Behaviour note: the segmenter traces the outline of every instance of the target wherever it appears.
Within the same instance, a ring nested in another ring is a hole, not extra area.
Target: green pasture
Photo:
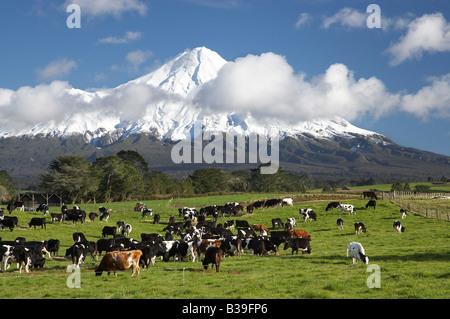
[[[159,260],[147,270],[141,269],[140,276],[131,277],[131,271],[119,273],[117,277],[104,275],[95,278],[94,269],[100,261],[88,257],[81,271],[81,288],[68,288],[67,281],[71,273],[66,272],[66,268],[71,262],[63,257],[66,249],[73,244],[72,236],[73,232],[83,232],[89,241],[96,241],[101,238],[101,230],[106,225],[113,226],[118,221],[124,221],[131,224],[133,228],[130,237],[140,240],[140,233],[161,233],[172,214],[178,218],[178,208],[183,206],[198,207],[229,202],[251,202],[261,198],[279,197],[284,194],[240,194],[236,195],[200,197],[181,199],[146,201],[147,206],[162,216],[159,226],[152,223],[153,217],[142,218],[141,213],[132,211],[136,202],[79,205],[87,212],[98,211],[99,206],[103,205],[114,210],[108,222],[100,221],[80,223],[47,224],[47,229],[27,229],[30,218],[43,214],[32,212],[13,212],[19,219],[20,228],[0,231],[3,240],[12,240],[20,236],[30,240],[60,239],[61,246],[58,256],[46,262],[44,270],[33,270],[31,274],[19,273],[14,263],[6,272],[0,273],[0,289],[2,298],[49,298],[56,299],[79,298],[118,299],[127,298],[165,299],[180,298],[233,298],[268,299],[289,298],[297,299],[312,298],[432,298],[446,299],[450,297],[450,247],[449,243],[450,225],[447,221],[426,218],[409,214],[402,222],[407,231],[397,235],[392,225],[395,220],[400,219],[400,207],[387,201],[378,201],[376,210],[364,208],[367,200],[354,199],[340,200],[354,205],[357,209],[356,215],[341,215],[344,220],[344,229],[339,231],[336,224],[338,210],[326,212],[325,208],[329,199],[305,202],[297,195],[294,207],[281,207],[255,211],[253,215],[247,217],[246,212],[230,218],[219,218],[219,223],[229,219],[245,219],[250,223],[264,224],[271,230],[271,219],[295,217],[297,221],[297,228],[306,230],[311,236],[312,255],[292,255],[290,250],[284,251],[282,245],[278,256],[272,253],[267,256],[256,256],[246,253],[241,257],[227,257],[222,260],[219,274],[209,269],[205,273],[200,262],[163,262]],[[346,257],[347,245],[353,241],[358,241],[364,246],[370,265],[377,264],[380,270],[380,288],[368,288],[367,281],[372,272],[367,272],[368,266],[360,263],[353,265],[351,259]],[[318,215],[317,221],[305,222],[299,220],[298,208],[312,208]],[[356,235],[353,226],[354,222],[363,222],[367,228],[366,233]],[[59,213],[59,206],[50,210]]]

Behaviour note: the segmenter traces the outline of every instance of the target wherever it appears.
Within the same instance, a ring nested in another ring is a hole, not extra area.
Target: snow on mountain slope
[[[199,47],[182,53],[153,72],[114,88],[92,92],[72,88],[68,86],[58,94],[55,104],[63,104],[67,109],[59,118],[46,121],[30,127],[18,128],[4,127],[0,126],[0,136],[6,137],[27,135],[32,136],[40,134],[54,136],[67,136],[73,134],[82,134],[87,141],[95,144],[97,140],[107,135],[110,143],[133,134],[144,133],[156,134],[161,139],[179,140],[188,137],[195,122],[201,121],[205,130],[246,134],[254,133],[271,137],[279,137],[304,135],[316,138],[353,137],[353,134],[382,138],[379,134],[358,128],[339,117],[323,120],[309,121],[293,125],[276,118],[267,121],[236,113],[207,113],[190,105],[191,97],[202,85],[216,78],[219,71],[227,62],[215,52],[204,47]]]

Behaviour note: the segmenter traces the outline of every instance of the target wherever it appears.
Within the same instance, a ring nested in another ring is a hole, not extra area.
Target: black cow
[[[159,244],[160,243],[165,239],[159,234],[157,233],[145,234],[147,233],[141,233],[141,241],[143,242],[152,241]]]
[[[159,224],[160,220],[160,214],[155,214],[154,217],[153,224]]]
[[[52,252],[53,254],[54,255],[58,254],[58,253],[60,246],[60,241],[57,239],[49,239],[47,245],[47,249],[51,256]]]
[[[5,218],[9,216],[4,216],[6,217],[2,220],[0,220],[0,229],[7,228],[12,232],[14,228],[16,223],[15,223],[13,219]]]
[[[366,204],[365,208],[367,209],[369,207],[373,207],[374,211],[376,207],[376,200],[368,200],[370,201]]]
[[[209,264],[212,264],[212,268],[216,267],[216,272],[219,272],[220,262],[221,264],[222,253],[220,247],[210,246],[212,247],[208,247],[205,253],[205,257],[202,262],[205,272],[208,268]]]
[[[235,221],[236,227],[243,227],[245,228],[250,227],[250,226],[246,220],[237,220]]]
[[[252,204],[254,208],[259,208],[264,207],[265,201],[257,201]]]
[[[264,205],[265,208],[270,207],[274,207],[280,205],[281,205],[282,201],[282,199],[270,199],[266,201]]]
[[[246,209],[247,213],[252,214],[254,210],[254,206],[251,204],[247,206]]]
[[[311,254],[310,241],[308,238],[293,238],[286,242],[284,246],[284,250],[287,250],[288,248],[292,248],[292,255],[295,251],[297,255],[298,254],[298,250],[302,250],[302,254],[308,253],[306,254]]]
[[[339,229],[343,229],[343,224],[344,222],[342,218],[338,218],[337,221],[338,230]]]
[[[274,218],[276,219],[272,219],[272,225],[274,230],[276,226],[279,226],[284,227],[284,223],[282,222],[281,218]]]
[[[30,229],[33,225],[36,230],[36,226],[41,226],[41,229],[46,229],[46,218],[40,218],[34,217],[34,219],[33,217],[29,223],[29,227]]]
[[[98,214],[94,212],[90,212],[89,214],[89,218],[91,222],[94,222],[96,217],[100,216]]]
[[[104,226],[102,230],[102,237],[107,237],[108,235],[115,236],[117,231],[117,228],[113,226]]]
[[[101,255],[103,251],[108,252],[111,246],[115,245],[115,239],[113,238],[102,238],[98,240],[96,244],[97,248],[98,255]]]

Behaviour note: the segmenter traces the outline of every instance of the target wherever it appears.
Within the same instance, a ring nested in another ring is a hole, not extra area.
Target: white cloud
[[[257,118],[279,118],[293,123],[338,115],[350,120],[366,115],[370,115],[377,118],[387,113],[395,106],[399,104],[399,95],[389,93],[381,80],[374,77],[367,79],[363,78],[356,80],[352,71],[342,64],[332,64],[325,73],[314,78],[310,81],[305,81],[305,74],[295,74],[293,70],[284,57],[271,53],[266,53],[259,56],[250,55],[227,64],[220,70],[217,78],[205,84],[199,91],[194,100],[195,106],[215,112],[222,111],[248,113]]]
[[[390,64],[395,66],[400,64],[406,60],[414,58],[420,58],[424,52],[450,52],[450,22],[449,24],[441,13],[436,13],[434,14],[426,14],[414,20],[408,24],[408,29],[406,35],[402,36],[397,43],[390,46],[386,51],[391,57]]]
[[[76,62],[72,60],[67,58],[60,59],[50,62],[47,66],[42,69],[36,69],[35,71],[40,79],[44,80],[53,79],[58,79],[67,75],[72,71],[72,69],[76,68],[77,66]]]
[[[295,28],[298,29],[299,29],[304,25],[310,22],[312,19],[311,15],[308,13],[301,13],[298,18],[295,24]]]
[[[127,54],[126,59],[129,63],[130,63],[136,68],[138,67],[145,62],[150,58],[153,56],[153,52],[149,51],[150,50],[144,51],[140,50],[136,50],[131,52]]]
[[[430,116],[450,119],[450,73],[440,77],[433,77],[429,79],[431,84],[420,89],[417,93],[404,95],[402,99],[401,107],[403,111],[413,114],[422,119],[428,119]]]
[[[103,16],[112,15],[116,17],[120,17],[124,12],[130,11],[134,11],[138,12],[141,16],[145,16],[148,8],[141,0],[76,0],[76,3],[80,6],[82,17],[84,14],[95,17],[98,16]],[[73,0],[66,0],[65,7],[73,3]]]
[[[137,32],[127,31],[124,36],[120,37],[112,37],[112,36],[100,39],[98,42],[102,44],[126,44],[139,39],[142,37],[142,32],[138,31]]]
[[[325,17],[323,23],[323,27],[328,29],[332,24],[339,24],[343,26],[354,28],[361,28],[366,27],[366,22],[367,16],[365,12],[362,13],[355,9],[345,7],[339,11],[335,14],[329,17]]]

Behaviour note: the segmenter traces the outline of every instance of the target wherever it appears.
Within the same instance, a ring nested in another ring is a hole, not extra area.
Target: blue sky
[[[84,89],[114,87],[150,72],[188,48],[204,46],[219,53],[225,60],[232,61],[249,54],[258,55],[271,52],[284,57],[296,74],[303,74],[305,81],[313,82],[315,78],[324,74],[334,64],[344,64],[355,80],[375,78],[384,85],[387,94],[379,99],[384,106],[359,113],[350,119],[353,124],[386,135],[398,144],[443,154],[450,156],[450,1],[390,1],[238,0],[213,1],[203,0],[90,0],[56,1],[41,0],[29,1],[14,0],[2,2],[0,9],[0,88],[16,91],[25,86],[33,87],[59,80],[66,81],[75,88]],[[66,8],[72,2],[81,6],[81,29],[69,29],[66,24],[67,16]],[[381,28],[368,28],[366,8],[370,4],[377,4],[381,10]],[[398,98],[398,104],[387,102]]]

